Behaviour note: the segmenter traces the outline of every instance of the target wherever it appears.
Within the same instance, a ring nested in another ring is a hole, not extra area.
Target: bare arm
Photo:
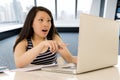
[[[48,40],[42,41],[37,45],[35,46],[31,49],[27,51],[26,52],[27,41],[25,40],[21,41],[16,47],[14,52],[14,56],[16,67],[24,67],[31,63],[39,54],[44,52],[49,48],[51,49],[49,50],[53,53],[55,53],[58,49],[58,45],[56,41],[52,40]]]
[[[27,46],[26,40],[24,40],[20,42],[16,47],[14,53],[14,55],[16,67],[24,67],[31,63],[34,59],[35,57],[39,55],[39,53],[43,51],[42,48],[43,50],[44,46],[43,43],[38,44],[37,46],[27,51],[26,50],[26,44]]]
[[[49,40],[40,42],[38,45],[27,51],[26,52],[27,41],[25,40],[21,41],[16,47],[14,52],[14,56],[16,67],[24,67],[31,63],[35,58],[36,57],[41,53],[42,53],[48,49],[48,47],[49,47],[52,53],[59,52],[61,55],[65,60],[66,61],[72,63],[70,62],[75,63],[77,62],[76,58],[73,57],[65,45],[62,41],[58,35],[57,37],[56,35],[55,40]]]

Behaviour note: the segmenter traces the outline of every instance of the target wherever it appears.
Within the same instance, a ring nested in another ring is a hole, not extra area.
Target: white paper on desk
[[[27,72],[30,71],[39,70],[44,67],[56,66],[58,64],[51,64],[47,65],[35,65],[31,67],[20,68],[13,70],[10,71],[23,71]]]
[[[0,66],[0,73],[5,72],[3,71],[7,70],[9,69],[5,66]]]

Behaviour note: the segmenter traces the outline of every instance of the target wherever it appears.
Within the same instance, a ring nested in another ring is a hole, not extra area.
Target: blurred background
[[[81,13],[85,13],[101,17],[119,21],[120,17],[120,0],[0,0],[0,66],[6,66],[10,69],[14,69],[15,67],[13,53],[13,46],[17,36],[21,29],[27,14],[30,9],[34,6],[43,6],[51,10],[52,14],[54,19],[55,25],[61,37],[65,43],[69,44],[68,47],[71,53],[76,56],[77,55],[78,37],[79,27],[80,23],[80,15]]]

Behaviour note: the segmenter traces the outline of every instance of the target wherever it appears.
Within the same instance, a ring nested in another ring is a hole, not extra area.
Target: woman
[[[68,49],[67,50],[66,44],[63,43],[54,25],[53,17],[52,16],[51,12],[47,9],[43,7],[39,6],[40,7],[33,7],[29,12],[26,18],[25,22],[21,31],[20,34],[19,34],[13,49],[14,51],[14,55],[16,67],[22,68],[20,67],[25,67],[30,64],[35,64],[39,65],[48,64],[57,63],[56,58],[57,60],[57,53],[59,53],[63,58],[66,62],[71,63],[75,63],[77,62],[76,58],[72,56]]]

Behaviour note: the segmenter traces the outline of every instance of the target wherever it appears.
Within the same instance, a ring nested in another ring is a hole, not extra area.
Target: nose
[[[46,27],[50,24],[46,21],[44,21],[43,25]]]

